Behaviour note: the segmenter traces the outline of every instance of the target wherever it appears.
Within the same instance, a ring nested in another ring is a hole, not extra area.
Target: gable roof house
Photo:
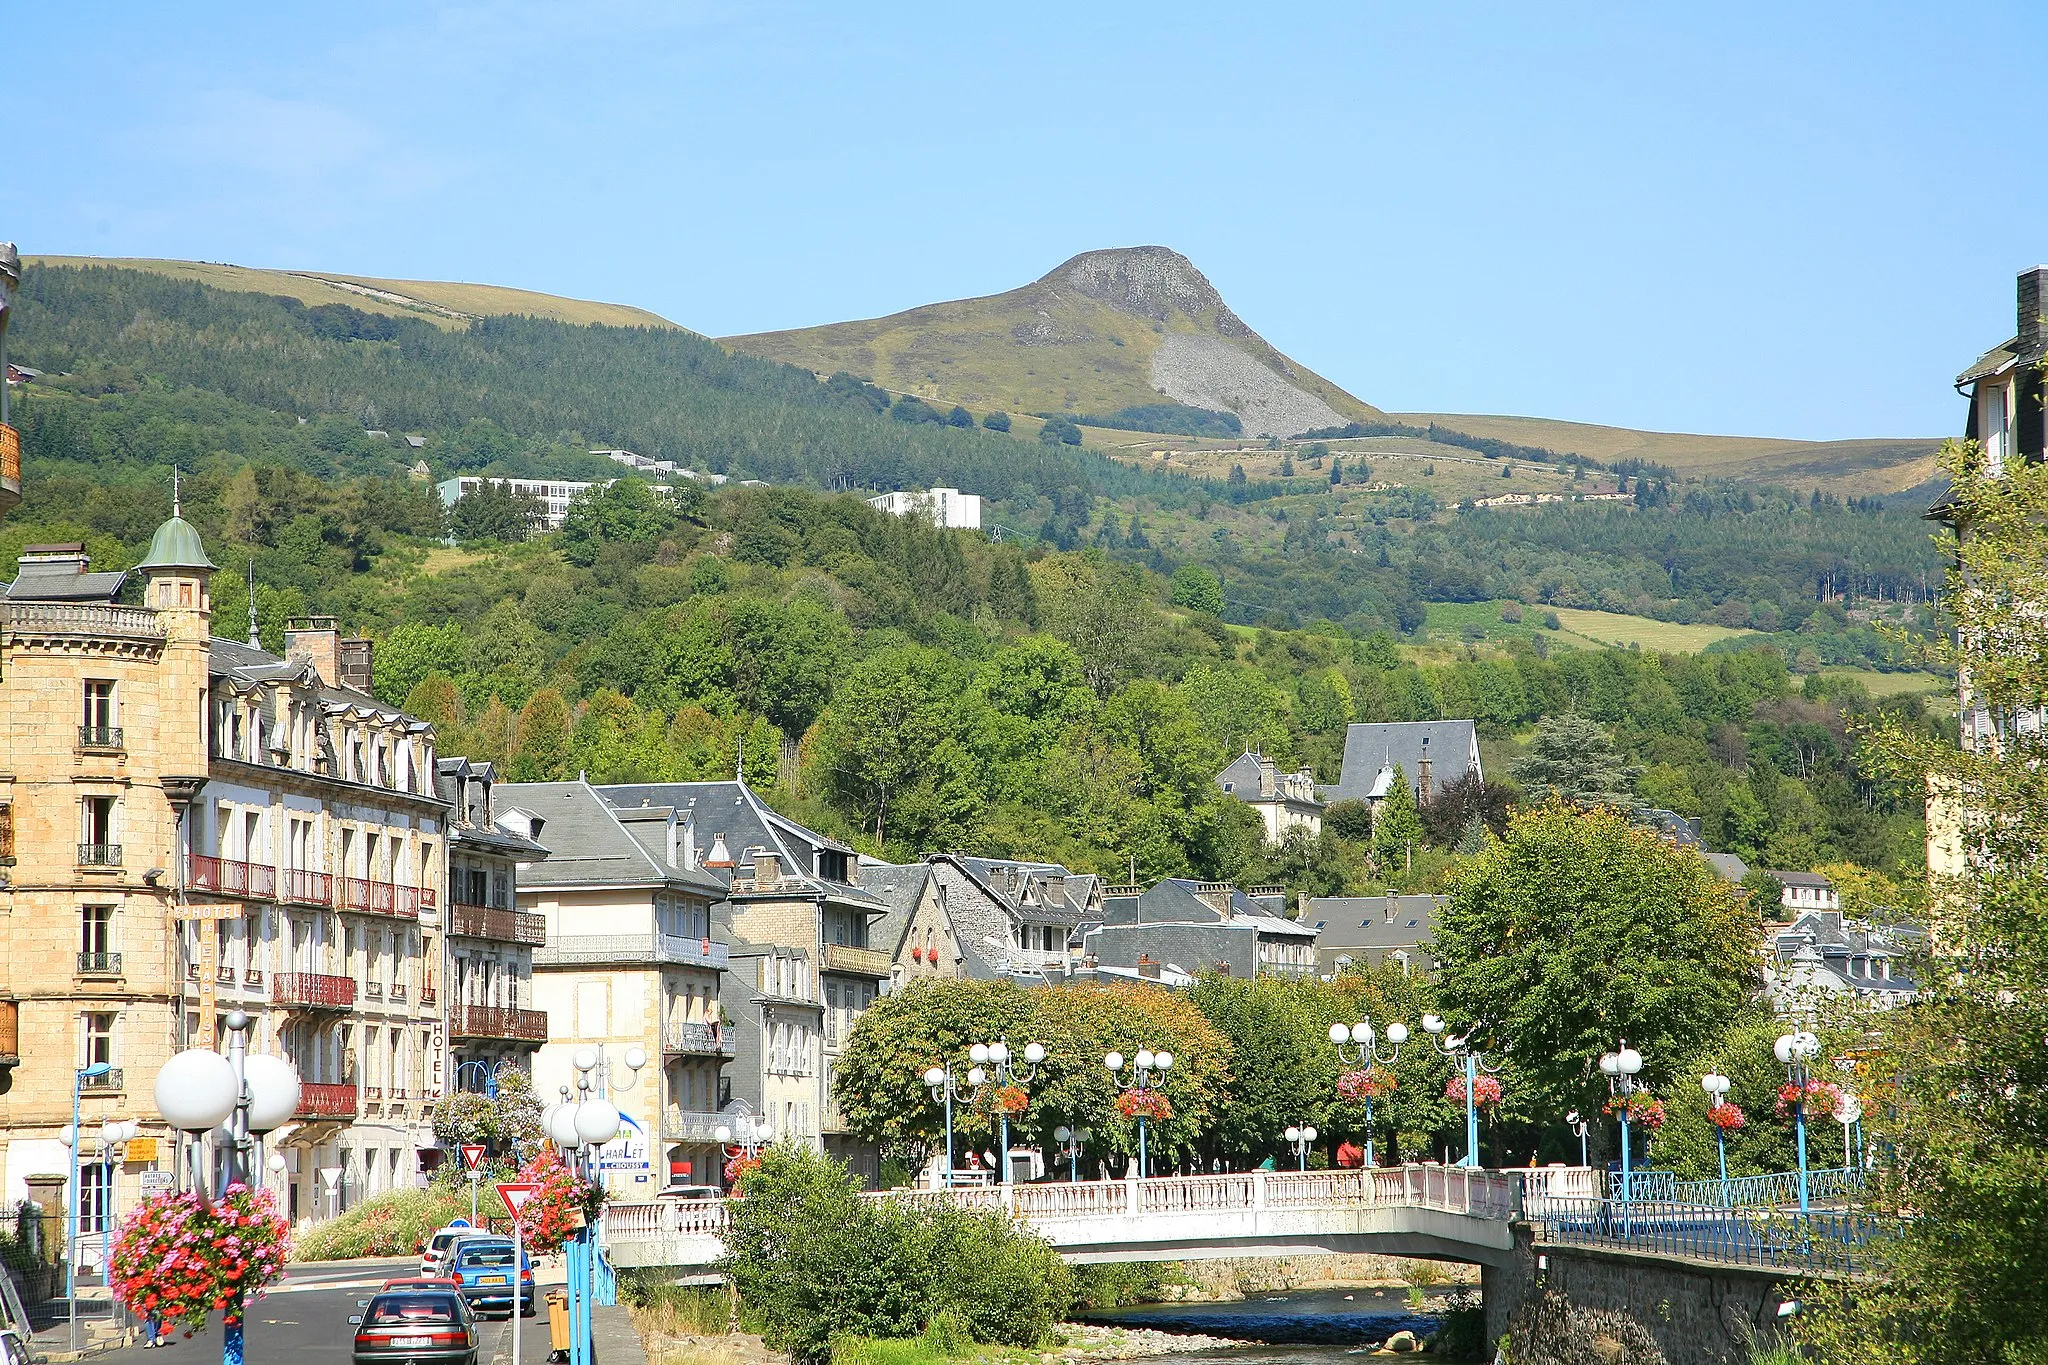
[[[870,928],[870,942],[879,950],[891,954],[891,990],[908,982],[929,977],[957,978],[966,975],[965,962],[932,866],[926,862],[897,865],[862,860],[858,872],[860,886],[888,906],[888,912]]]
[[[715,920],[729,948],[730,968],[722,983],[725,1013],[739,1036],[737,1062],[727,1071],[727,1102],[766,1118],[773,1132],[813,1145],[858,1170],[871,1184],[879,1178],[879,1150],[848,1132],[831,1094],[839,1057],[855,1021],[875,1000],[894,969],[893,955],[875,939],[875,927],[891,913],[892,905],[859,885],[855,850],[773,811],[743,780],[615,785],[598,789],[624,810],[642,802],[675,807],[696,829],[703,869],[725,889]]]
[[[1158,963],[1191,975],[1214,970],[1245,977],[1261,975],[1306,976],[1316,971],[1316,929],[1285,917],[1285,890],[1278,887],[1237,888],[1226,883],[1167,877],[1141,892],[1132,887],[1113,888],[1104,898],[1100,923],[1088,927],[1084,939],[1087,958],[1104,968],[1137,968]]]
[[[1431,944],[1434,922],[1447,898],[1434,895],[1406,895],[1391,893],[1380,896],[1350,897],[1304,897],[1300,922],[1317,930],[1315,949],[1319,972],[1331,976],[1355,965],[1375,965],[1391,959],[1405,972],[1432,970],[1436,964]]]
[[[1325,801],[1360,800],[1375,804],[1384,798],[1396,769],[1405,776],[1418,803],[1471,774],[1483,775],[1474,722],[1468,719],[1392,723],[1354,724],[1347,727],[1340,781],[1320,793]]]
[[[1914,926],[1880,927],[1864,921],[1846,920],[1839,910],[1810,911],[1771,936],[1769,992],[1781,1011],[1805,1009],[1813,994],[1854,995],[1884,1007],[1912,1000],[1918,985],[1906,970],[1909,944],[1923,932]]]
[[[1283,774],[1270,756],[1247,750],[1220,772],[1215,779],[1223,792],[1252,807],[1264,822],[1266,843],[1279,843],[1290,830],[1299,829],[1310,838],[1320,836],[1324,806],[1311,768]]]
[[[1042,981],[1065,974],[1071,962],[1076,931],[1083,922],[1097,916],[1101,902],[1100,878],[1072,872],[1062,865],[944,853],[927,856],[937,900],[952,929],[963,975],[979,979],[1003,978]]]

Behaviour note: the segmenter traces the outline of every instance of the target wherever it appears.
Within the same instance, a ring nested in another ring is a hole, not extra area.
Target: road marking
[[[264,1290],[266,1296],[284,1294],[349,1290],[369,1288],[380,1289],[393,1276],[386,1276],[381,1278],[346,1281],[310,1281],[284,1284]]]

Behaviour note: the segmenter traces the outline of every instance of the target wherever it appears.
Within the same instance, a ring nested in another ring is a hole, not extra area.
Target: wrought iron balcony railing
[[[477,905],[457,900],[451,902],[449,932],[453,935],[521,944],[538,947],[545,945],[547,939],[546,920],[542,915],[496,907]]]
[[[297,1118],[309,1119],[354,1118],[358,1110],[358,1087],[353,1083],[307,1083],[302,1083]]]
[[[502,1006],[456,1004],[451,1010],[451,1037],[493,1039],[544,1043],[548,1037],[548,1015],[541,1011]]]
[[[188,889],[199,893],[266,899],[273,899],[276,891],[276,870],[271,865],[193,854],[189,858]]]
[[[662,1032],[662,1051],[677,1055],[732,1056],[736,1051],[736,1030],[703,1022],[679,1021],[666,1024]]]
[[[78,867],[118,867],[122,865],[122,846],[118,844],[81,842],[77,847]]]
[[[312,973],[280,973],[272,977],[271,997],[274,1004],[301,1009],[327,1009],[348,1010],[354,1006],[357,993],[355,980],[351,977]]]
[[[120,976],[123,970],[122,954],[115,952],[92,952],[80,951],[77,960],[77,974],[81,976]]]
[[[78,749],[83,750],[97,750],[118,751],[125,748],[123,727],[117,726],[80,725],[78,733]]]

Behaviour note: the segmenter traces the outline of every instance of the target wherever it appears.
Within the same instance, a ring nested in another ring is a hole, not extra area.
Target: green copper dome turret
[[[167,569],[213,570],[217,568],[206,555],[198,531],[176,514],[155,530],[146,558],[136,567],[140,570]]]

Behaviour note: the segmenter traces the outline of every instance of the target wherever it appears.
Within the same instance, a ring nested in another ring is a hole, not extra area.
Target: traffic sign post
[[[520,1297],[524,1274],[523,1242],[519,1220],[520,1209],[542,1188],[535,1182],[498,1182],[495,1187],[513,1222],[514,1255],[511,1279],[512,1289],[510,1314],[512,1325],[511,1360],[516,1365],[522,1360],[522,1306]],[[481,1174],[473,1169],[473,1181]],[[465,1149],[465,1161],[469,1157]]]
[[[482,1145],[465,1144],[460,1147],[461,1158],[467,1170],[467,1177],[471,1185],[471,1198],[472,1206],[471,1223],[476,1224],[478,1217],[478,1192],[482,1174],[481,1165],[486,1149]]]

